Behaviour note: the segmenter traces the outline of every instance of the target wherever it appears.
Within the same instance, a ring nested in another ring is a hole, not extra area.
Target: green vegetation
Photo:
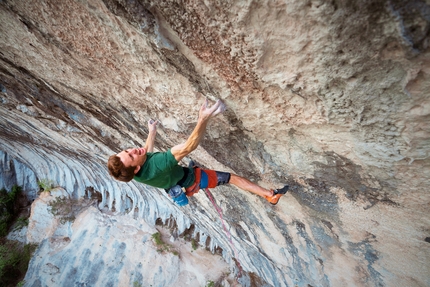
[[[159,232],[155,232],[157,233],[152,234],[152,237],[157,246],[164,245],[164,243],[161,238],[161,234]]]
[[[24,277],[27,270],[30,259],[37,246],[37,245],[28,244],[23,246],[19,242],[8,241],[3,238],[0,244],[0,286],[14,286]]]
[[[161,234],[158,232],[155,233],[151,235],[154,241],[157,246],[158,247],[157,252],[161,253],[165,251],[170,252],[175,255],[177,256],[180,254],[175,250],[174,250],[172,246],[162,241]]]
[[[133,286],[134,287],[142,287],[142,284],[137,281],[134,281]]]
[[[209,280],[209,282],[208,280],[205,286],[206,287],[214,287],[215,285],[214,281]]]
[[[23,228],[24,226],[28,226],[29,222],[29,219],[25,217],[19,217],[16,222],[15,225],[14,230],[19,230]]]
[[[191,241],[192,249],[195,250],[198,248],[198,242],[193,238]]]
[[[10,241],[5,238],[13,222],[17,218],[19,211],[17,200],[23,188],[14,185],[9,193],[4,189],[0,190],[0,286],[21,286],[25,283],[22,280],[27,270],[32,254],[36,248],[36,245],[24,245],[18,242]],[[15,229],[18,229],[28,225],[28,218],[24,217],[20,217],[17,221]]]
[[[18,196],[21,192],[21,187],[17,186],[13,186],[11,191],[8,193],[4,188],[0,190],[0,237],[6,236],[16,213],[17,213],[18,209],[16,205],[16,201]]]
[[[44,179],[40,179],[37,183],[40,189],[40,192],[44,191],[49,192],[53,189],[54,185],[54,182],[52,180]]]

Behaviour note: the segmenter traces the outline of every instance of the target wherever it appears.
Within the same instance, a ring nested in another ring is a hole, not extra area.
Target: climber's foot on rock
[[[281,197],[282,196],[287,193],[288,189],[289,189],[289,185],[286,185],[282,188],[274,190],[274,192],[273,196],[267,196],[266,199],[268,201],[273,205],[276,205]]]

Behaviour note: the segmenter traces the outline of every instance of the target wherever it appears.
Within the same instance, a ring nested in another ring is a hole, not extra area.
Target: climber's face
[[[117,155],[121,160],[125,167],[135,166],[136,167],[135,174],[139,171],[140,168],[146,160],[147,156],[146,152],[147,152],[145,148],[132,148],[123,151],[117,154]]]

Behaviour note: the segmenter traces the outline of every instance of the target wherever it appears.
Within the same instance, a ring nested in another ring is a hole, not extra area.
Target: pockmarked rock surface
[[[220,252],[236,275],[239,271],[234,261],[239,261],[244,271],[238,282],[246,286],[428,286],[430,254],[429,184],[430,180],[430,108],[429,3],[423,0],[359,1],[194,1],[188,4],[181,1],[68,0],[48,1],[0,1],[0,118],[2,187],[16,183],[34,188],[36,179],[50,179],[76,199],[96,190],[102,194],[99,210],[140,218],[151,224],[172,222],[173,233],[178,235],[190,230],[202,245],[215,252]],[[214,189],[213,193],[223,212],[227,227],[232,236],[233,248],[211,203],[203,193],[197,194],[186,207],[176,207],[163,192],[140,184],[115,182],[108,175],[105,164],[108,156],[128,147],[143,145],[147,135],[147,122],[150,117],[161,122],[155,148],[162,151],[185,140],[195,125],[198,111],[204,97],[223,100],[229,109],[211,122],[205,138],[191,158],[206,167],[237,173],[272,189],[290,183],[290,192],[274,207],[254,195],[225,186]],[[76,275],[96,267],[76,265]]]
[[[112,216],[102,213],[94,207],[89,207],[79,214],[73,224],[69,222],[63,226],[69,226],[70,232],[62,235],[58,234],[50,235],[37,226],[29,226],[29,231],[43,235],[39,240],[32,243],[39,243],[39,247],[34,254],[25,278],[26,286],[74,286],[78,285],[97,286],[204,286],[209,282],[217,282],[229,284],[228,272],[229,268],[222,258],[202,249],[193,251],[191,244],[179,239],[175,247],[168,242],[158,245],[153,239],[153,234],[158,233],[157,229],[148,225],[141,219],[134,219],[130,216]],[[52,223],[51,228],[57,231],[63,227]],[[55,200],[52,196],[47,195],[44,199]],[[34,221],[34,213],[30,219]]]
[[[62,235],[68,237],[71,233],[66,231],[70,228],[70,223],[66,223],[64,227],[60,224],[59,219],[54,217],[54,215],[51,211],[52,206],[50,205],[54,201],[56,197],[51,196],[49,192],[43,192],[32,204],[31,211],[28,228],[26,235],[26,243],[40,243],[43,239],[51,237],[55,235],[60,236]],[[57,233],[61,230],[66,230],[65,234],[60,234],[65,232]]]

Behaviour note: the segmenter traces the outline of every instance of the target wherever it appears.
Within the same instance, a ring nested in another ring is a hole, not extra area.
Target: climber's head
[[[108,161],[108,166],[109,172],[114,178],[118,180],[127,182],[132,180],[134,176],[140,169],[140,168],[146,160],[146,148],[133,148],[122,151],[116,155],[111,155]]]

